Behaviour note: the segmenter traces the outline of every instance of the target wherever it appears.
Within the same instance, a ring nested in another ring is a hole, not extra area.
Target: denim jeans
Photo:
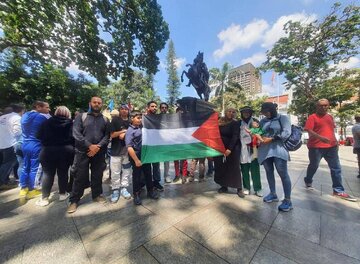
[[[16,155],[13,147],[9,147],[11,148],[1,149],[0,152],[0,185],[8,183],[10,174],[12,170],[16,163]]]
[[[275,180],[274,173],[274,164],[279,175],[281,179],[283,187],[285,199],[290,199],[291,195],[291,181],[288,173],[287,162],[288,161],[275,157],[270,157],[263,161],[263,165],[265,169],[266,173],[267,179],[271,193],[276,194]]]
[[[305,183],[312,183],[314,174],[315,174],[319,166],[321,160],[323,157],[326,161],[330,169],[332,181],[332,187],[334,192],[343,192],[344,188],[342,184],[341,167],[338,154],[338,146],[328,148],[309,148],[308,156],[310,162],[307,169],[307,173],[304,179]]]

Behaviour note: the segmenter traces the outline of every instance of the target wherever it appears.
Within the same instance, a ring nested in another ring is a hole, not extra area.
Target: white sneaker
[[[39,206],[44,207],[48,205],[49,205],[50,201],[49,203],[49,198],[40,198],[40,199],[36,201],[36,205]]]
[[[262,190],[258,190],[260,191],[256,191],[255,194],[255,195],[259,197],[263,197],[263,195]]]
[[[70,195],[69,193],[65,192],[65,194],[59,194],[59,201],[63,201],[67,199]]]
[[[251,192],[247,189],[244,189],[243,192],[245,195],[249,195],[250,193]]]
[[[127,200],[131,198],[131,194],[129,193],[125,187],[123,189],[122,187],[120,194],[121,192],[121,196],[123,196],[126,200],[127,198]]]

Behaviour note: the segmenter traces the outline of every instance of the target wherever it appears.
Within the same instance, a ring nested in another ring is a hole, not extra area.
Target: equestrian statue
[[[195,89],[201,100],[202,99],[203,99],[202,95],[204,96],[204,100],[207,101],[209,100],[210,90],[210,88],[208,84],[209,78],[209,73],[206,65],[203,61],[203,52],[199,51],[196,57],[193,62],[193,64],[186,64],[186,67],[190,67],[187,72],[183,71],[181,75],[181,82],[183,82],[183,75],[185,74],[186,76],[189,80],[188,84],[185,86],[190,87],[191,84]]]

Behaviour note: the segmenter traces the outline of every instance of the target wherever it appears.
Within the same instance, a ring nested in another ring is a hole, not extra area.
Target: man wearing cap
[[[250,172],[252,177],[253,186],[255,194],[259,197],[263,197],[260,176],[260,167],[257,158],[257,151],[254,151],[252,144],[252,136],[249,132],[249,128],[252,128],[253,118],[253,110],[250,106],[246,106],[240,109],[241,118],[240,125],[240,134],[241,148],[240,163],[243,180],[244,194],[246,195],[250,194]],[[253,147],[257,149],[257,146]]]
[[[319,166],[321,159],[324,158],[327,163],[331,173],[333,193],[334,196],[340,198],[350,201],[356,201],[356,199],[345,192],[342,183],[341,167],[338,154],[338,143],[336,139],[334,131],[335,127],[335,124],[332,116],[327,113],[329,106],[329,101],[326,99],[321,99],[317,101],[316,108],[316,112],[308,117],[304,129],[309,135],[309,139],[307,145],[309,150],[308,155],[310,162],[308,166],[306,176],[304,179],[305,185],[308,190],[313,189],[312,184],[314,176]]]
[[[110,135],[112,140],[111,144],[110,161],[110,166],[112,174],[111,181],[112,192],[111,197],[111,202],[115,203],[120,199],[120,195],[126,199],[130,199],[132,195],[128,192],[127,188],[129,185],[129,178],[131,174],[131,166],[128,155],[127,149],[125,146],[125,134],[129,125],[129,110],[127,104],[121,104],[119,111],[119,116],[112,116],[112,121],[110,125]]]

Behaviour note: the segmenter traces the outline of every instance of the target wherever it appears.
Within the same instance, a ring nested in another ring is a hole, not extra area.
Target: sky
[[[204,52],[204,61],[209,69],[215,67],[220,68],[226,62],[230,63],[234,68],[250,61],[256,67],[266,60],[265,54],[279,38],[285,36],[283,26],[288,20],[307,22],[311,22],[316,19],[320,19],[330,13],[331,8],[336,1],[332,0],[157,0],[161,7],[164,19],[169,24],[170,36],[174,43],[177,58],[178,76],[184,70],[188,69],[185,65],[192,62],[199,50]],[[158,53],[160,60],[159,71],[154,78],[154,88],[163,101],[167,99],[166,86],[168,76],[165,69],[168,44],[164,49]],[[278,76],[277,84],[271,81],[273,72],[270,71],[262,74],[262,84],[263,92],[273,96],[284,93],[282,85],[286,80],[282,76]],[[197,96],[193,87],[186,87],[187,81],[186,77],[180,88],[181,96]],[[360,67],[360,56],[349,59],[351,60],[342,66],[347,68]],[[360,0],[337,0],[345,6],[349,4],[359,4]],[[76,65],[72,65],[69,69],[75,74]]]

